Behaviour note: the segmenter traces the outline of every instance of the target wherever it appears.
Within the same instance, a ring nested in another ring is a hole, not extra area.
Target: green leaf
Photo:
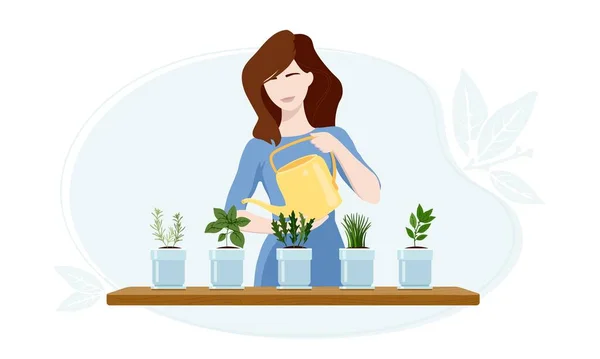
[[[436,217],[435,216],[431,216],[427,218],[423,221],[421,222],[425,223],[429,223],[433,221]]]
[[[299,230],[297,219],[295,212],[296,211],[292,211],[289,217],[289,232],[291,235],[291,240],[293,244],[295,244],[298,238],[298,228]]]
[[[220,219],[225,219],[227,218],[227,214],[223,209],[219,208],[214,208],[213,210],[215,217],[215,218]]]
[[[406,227],[406,230],[409,237],[414,239],[415,237],[414,238],[414,233],[410,228]]]
[[[419,221],[423,221],[426,217],[423,216],[424,213],[421,204],[419,204],[417,210],[417,219],[418,217]]]
[[[235,206],[232,206],[229,210],[227,214],[227,219],[231,222],[237,221],[236,220],[237,214],[237,210]]]
[[[278,222],[276,220],[272,220],[271,225],[272,231],[273,229],[274,234],[277,238],[278,241],[285,243],[284,235],[281,233]]]
[[[217,233],[221,231],[224,228],[216,224],[216,222],[212,222],[208,224],[205,230],[205,233]]]
[[[419,230],[418,228],[417,233],[422,233],[426,231],[430,226],[432,224],[428,223],[426,224],[425,224],[419,227]]]
[[[427,236],[427,234],[422,234],[418,236],[417,235],[416,240],[418,240],[420,241],[426,238]]]
[[[234,232],[230,234],[230,239],[233,244],[243,249],[245,241],[244,235],[240,232]]]
[[[220,233],[218,239],[219,243],[220,242],[226,239],[226,234],[224,233]]]
[[[410,223],[413,228],[415,228],[417,223],[416,218],[414,214],[415,213],[411,213],[410,218]]]
[[[279,217],[279,224],[281,232],[284,237],[287,235],[288,231],[288,227],[287,222],[283,213],[280,213],[278,219]]]
[[[215,223],[215,225],[221,227],[221,229],[225,228],[227,227],[229,223],[227,219],[220,219],[212,223]]]
[[[240,230],[239,226],[235,223],[230,223],[227,225],[227,229],[228,228],[234,231],[240,232]]]
[[[239,217],[238,219],[237,217],[236,223],[238,226],[243,227],[249,224],[251,220],[245,217]]]
[[[423,215],[424,219],[426,219],[431,216],[433,209],[431,209],[429,210],[424,212]]]

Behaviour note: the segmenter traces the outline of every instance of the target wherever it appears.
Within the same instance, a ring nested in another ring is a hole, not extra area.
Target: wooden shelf
[[[177,289],[169,290],[146,287],[128,287],[107,294],[107,304],[112,306],[135,305],[141,306],[172,305],[178,306],[201,305],[317,305],[417,305],[468,306],[478,305],[480,301],[480,294],[458,287],[435,287],[431,289],[410,290],[393,287],[380,287],[370,290],[348,290],[335,287],[315,287],[309,290],[283,290],[272,287],[247,287],[241,290],[217,290],[204,287],[189,287],[185,289]]]

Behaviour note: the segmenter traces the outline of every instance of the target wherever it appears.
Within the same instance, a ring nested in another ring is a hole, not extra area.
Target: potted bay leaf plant
[[[342,224],[344,228],[347,241],[347,248],[339,248],[339,256],[341,268],[341,289],[374,289],[374,277],[373,273],[374,269],[374,250],[367,247],[366,242],[367,231],[371,226],[370,220],[362,214],[354,213],[343,216]]]
[[[432,215],[433,209],[426,210],[419,204],[415,213],[411,213],[409,218],[410,228],[406,226],[406,233],[412,240],[414,245],[398,250],[399,272],[399,289],[431,289],[432,273],[432,261],[433,251],[426,247],[419,245],[429,235],[425,233],[430,227],[433,221],[436,217]]]
[[[277,240],[283,243],[284,247],[276,249],[276,256],[278,263],[278,289],[311,289],[311,271],[312,249],[305,247],[315,220],[314,218],[306,219],[302,213],[297,217],[293,210],[287,219],[282,212],[279,215],[278,220],[272,219],[272,228]]]
[[[157,249],[151,250],[152,270],[152,289],[185,289],[185,272],[186,250],[176,245],[183,240],[184,232],[185,228],[182,223],[183,216],[178,212],[173,215],[173,225],[166,229],[163,224],[163,210],[155,208],[152,214],[153,218],[153,222],[150,226],[153,230],[154,239],[159,241],[163,244]]]
[[[247,217],[238,217],[236,207],[232,206],[227,212],[220,208],[214,208],[213,211],[215,219],[206,226],[205,233],[218,233],[218,242],[224,244],[216,249],[209,250],[210,268],[210,289],[243,289],[243,272],[244,250],[245,238],[240,228],[246,226],[251,222]]]

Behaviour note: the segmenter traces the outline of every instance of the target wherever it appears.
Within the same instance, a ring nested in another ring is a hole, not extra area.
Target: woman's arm
[[[238,212],[238,216],[242,216],[250,219],[250,223],[240,229],[244,232],[255,233],[270,234],[274,233],[271,227],[271,220],[261,216],[252,213],[246,210],[242,210]]]
[[[370,203],[377,204],[380,199],[380,181],[373,171],[366,165],[358,153],[349,137],[344,133],[340,134],[341,140],[327,132],[320,132],[312,134],[315,138],[311,142],[320,150],[326,153],[333,152],[351,187],[360,198]]]

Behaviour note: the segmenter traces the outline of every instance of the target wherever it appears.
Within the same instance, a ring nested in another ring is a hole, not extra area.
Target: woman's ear
[[[313,73],[311,72],[307,72],[308,78],[308,85],[309,87],[312,83],[314,79]]]

